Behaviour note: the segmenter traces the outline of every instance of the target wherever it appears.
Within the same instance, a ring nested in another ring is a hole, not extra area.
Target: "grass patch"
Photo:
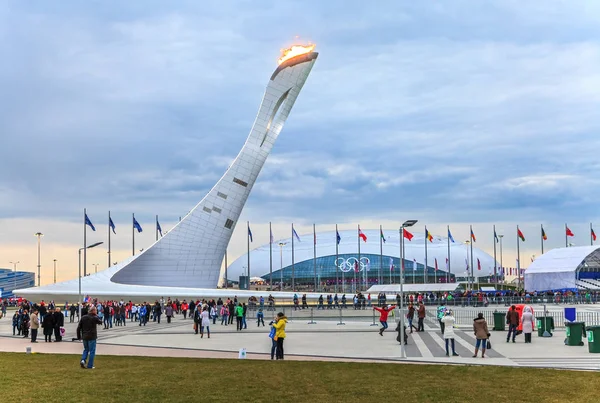
[[[0,353],[0,385],[2,401],[13,402],[175,402],[207,401],[212,402],[306,402],[312,401],[345,402],[351,401],[370,402],[379,401],[460,402],[500,401],[521,402],[563,402],[567,401],[598,402],[599,373],[500,367],[448,366],[321,362],[233,360],[103,356],[97,356],[96,369],[92,371],[79,369],[79,356],[42,354]]]

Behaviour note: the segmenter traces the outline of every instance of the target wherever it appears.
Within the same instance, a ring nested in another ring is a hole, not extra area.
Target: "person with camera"
[[[77,335],[81,334],[84,348],[80,364],[82,369],[86,369],[86,360],[87,362],[87,369],[94,369],[94,363],[96,351],[97,329],[97,325],[102,325],[102,320],[97,315],[97,311],[96,307],[92,305],[89,310],[88,314],[82,317],[77,328]]]

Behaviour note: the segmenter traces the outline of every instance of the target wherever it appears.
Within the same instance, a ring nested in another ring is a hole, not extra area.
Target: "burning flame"
[[[293,45],[289,48],[282,50],[282,56],[279,58],[278,63],[279,65],[288,60],[294,57],[312,52],[316,46],[314,43],[309,45]]]

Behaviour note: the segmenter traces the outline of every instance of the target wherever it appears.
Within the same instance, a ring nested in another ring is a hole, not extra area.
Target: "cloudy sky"
[[[240,220],[252,222],[256,246],[268,240],[267,222],[274,221],[276,238],[288,237],[290,222],[306,233],[315,221],[320,229],[383,225],[391,231],[407,218],[416,218],[441,236],[449,223],[456,239],[468,239],[468,226],[473,223],[479,247],[492,252],[492,223],[505,235],[505,260],[514,261],[516,224],[521,225],[527,239],[522,248],[522,262],[539,253],[539,224],[543,223],[550,238],[545,248],[564,246],[564,222],[570,223],[576,245],[589,244],[589,222],[598,221],[600,122],[600,3],[592,1],[378,1],[192,1],[62,1],[8,1],[0,3],[0,165],[0,268],[19,260],[18,269],[34,271],[37,261],[35,232],[42,231],[42,284],[52,281],[52,259],[58,259],[60,280],[74,277],[77,269],[77,250],[82,242],[81,212],[85,206],[99,230],[88,237],[93,241],[105,240],[107,210],[111,210],[117,226],[113,261],[131,254],[131,212],[146,227],[135,243],[140,249],[152,243],[154,214],[159,214],[165,230],[197,203],[223,173],[244,142],[281,49],[295,42],[316,42],[320,56],[253,191]],[[245,228],[238,225],[229,250],[231,260],[245,252]],[[107,265],[106,249],[91,250],[87,264]]]

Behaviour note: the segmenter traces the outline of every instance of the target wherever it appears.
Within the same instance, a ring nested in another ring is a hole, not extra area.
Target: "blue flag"
[[[250,242],[253,242],[253,236],[250,228],[248,225],[248,236],[250,240]]]
[[[140,233],[142,232],[142,228],[138,221],[133,216],[133,226],[136,230],[137,228],[138,233]]]
[[[341,241],[341,237],[338,231],[336,229],[336,243],[339,245]]]
[[[448,237],[454,244],[455,242],[454,238],[453,238],[451,233],[449,229],[448,230]]]
[[[495,230],[494,231],[494,238],[496,243],[500,242],[499,241],[499,239]]]
[[[112,219],[113,218],[109,218],[109,226],[112,230],[114,234],[116,234],[115,225]]]
[[[163,236],[162,229],[159,222],[158,221],[157,219],[156,223],[157,231],[160,233],[161,237]]]
[[[89,226],[93,231],[96,231],[96,229],[95,227],[87,215],[86,213],[85,216],[85,224]]]
[[[296,241],[301,242],[299,237],[297,233],[293,227],[292,228],[293,236],[298,240]]]

